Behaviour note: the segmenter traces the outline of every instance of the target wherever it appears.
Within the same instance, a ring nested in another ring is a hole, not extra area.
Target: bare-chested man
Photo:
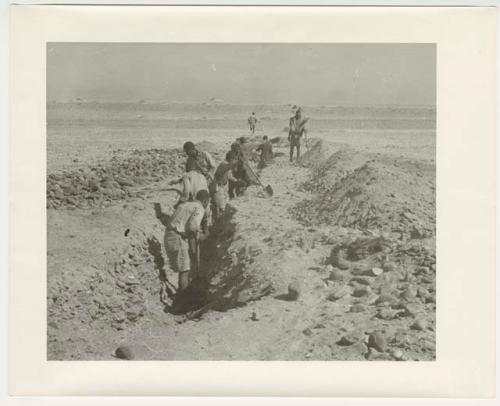
[[[309,118],[303,118],[301,108],[298,108],[296,111],[294,116],[290,118],[289,127],[289,131],[288,140],[290,144],[290,162],[293,162],[293,157],[294,149],[297,148],[297,160],[300,156],[300,149],[301,139],[303,135],[307,132],[305,126]]]

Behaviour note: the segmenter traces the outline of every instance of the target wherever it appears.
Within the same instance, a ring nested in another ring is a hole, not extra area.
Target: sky
[[[434,44],[240,44],[219,43],[194,44],[66,43],[48,43],[47,48],[47,100],[52,101],[66,101],[79,99],[97,101],[162,101],[194,103],[207,102],[214,98],[222,100],[226,103],[243,104],[362,105],[436,105],[436,49]]]

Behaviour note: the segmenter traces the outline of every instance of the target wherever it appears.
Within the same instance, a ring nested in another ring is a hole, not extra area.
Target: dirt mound
[[[435,235],[435,212],[434,171],[418,163],[408,161],[402,162],[389,162],[370,160],[330,186],[326,182],[322,183],[320,178],[319,193],[312,199],[304,201],[293,208],[293,212],[300,221],[307,224],[331,224],[365,230],[373,230],[398,233],[413,238],[422,238]]]
[[[310,178],[301,186],[304,190],[316,192],[323,192],[329,189],[340,179],[344,177],[365,163],[370,159],[369,155],[360,152],[350,148],[342,148],[342,149],[332,154],[326,159],[320,159],[312,168],[312,172]]]
[[[156,309],[161,311],[160,292],[160,281],[173,277],[165,263],[161,244],[163,229],[154,215],[153,207],[137,201],[122,207],[109,207],[99,212],[80,210],[70,211],[48,210],[48,221],[51,226],[48,232],[48,251],[47,298],[48,346],[51,359],[60,359],[69,356],[78,358],[80,349],[69,343],[81,339],[97,347],[104,334],[114,336],[117,331],[129,329],[143,317]],[[88,335],[103,335],[96,341],[88,340]]]
[[[284,137],[278,136],[270,139],[270,141],[276,149],[277,148],[284,148],[289,146],[289,142],[287,137]]]
[[[49,275],[48,282],[48,319],[55,323],[59,323],[63,320],[71,320],[77,311],[82,323],[89,324],[97,320],[105,321],[118,330],[124,329],[126,324],[135,321],[145,313],[146,296],[145,287],[157,285],[158,275],[151,271],[152,266],[144,266],[152,261],[146,237],[142,241],[136,238],[134,242],[130,244],[129,249],[121,255],[116,257],[114,262],[107,267],[101,268],[94,266],[68,268],[66,272],[56,275]],[[146,292],[152,294],[155,292]]]
[[[183,168],[184,158],[179,150],[168,150],[153,149],[149,150],[133,150],[130,155],[124,157],[116,150],[109,163],[92,166],[88,168],[49,174],[47,178],[47,208],[58,208],[62,207],[73,208],[105,207],[111,205],[113,201],[122,201],[128,197],[134,196],[133,186],[152,184],[180,174]]]
[[[299,162],[302,166],[309,167],[314,167],[320,164],[325,158],[325,150],[323,140],[312,138],[304,141],[304,147],[306,148],[306,152],[300,157]]]
[[[213,143],[208,141],[202,141],[196,144],[196,148],[201,151],[205,151],[212,154],[216,152],[218,150],[217,146]]]

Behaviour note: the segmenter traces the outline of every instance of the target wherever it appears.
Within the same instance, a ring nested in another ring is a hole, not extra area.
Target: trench
[[[195,275],[188,288],[176,295],[176,275],[169,271],[169,265],[164,246],[156,236],[149,235],[146,240],[147,249],[153,267],[157,276],[157,282],[165,289],[156,295],[156,300],[164,303],[164,312],[175,315],[185,315],[187,319],[199,318],[204,313],[210,310],[214,310],[222,312],[246,304],[241,299],[241,293],[252,284],[245,276],[245,262],[239,261],[234,262],[234,255],[229,252],[236,233],[236,224],[234,220],[235,208],[228,203],[223,214],[211,228],[209,237],[200,243],[200,266],[199,273]],[[163,211],[159,204],[154,204],[155,216],[163,227],[167,225],[169,218]],[[170,300],[163,300],[162,295],[167,295]],[[245,253],[237,253],[241,257]]]

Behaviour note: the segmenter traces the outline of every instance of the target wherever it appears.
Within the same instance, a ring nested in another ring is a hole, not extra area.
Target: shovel
[[[250,165],[247,164],[246,166],[257,180],[260,185],[264,190],[268,196],[272,197],[274,193],[273,189],[272,189],[271,185],[264,186],[257,175],[255,173],[250,166]]]
[[[304,139],[307,152],[308,150],[309,152],[309,147],[308,143],[307,132],[304,132]]]

